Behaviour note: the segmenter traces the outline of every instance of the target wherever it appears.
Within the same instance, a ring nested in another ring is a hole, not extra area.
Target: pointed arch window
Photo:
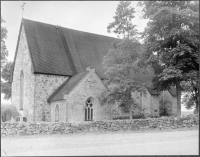
[[[59,120],[59,105],[57,104],[55,108],[55,122],[58,122]]]
[[[88,98],[86,101],[85,112],[85,121],[92,121],[93,119],[93,99],[92,98]]]
[[[20,99],[19,106],[19,110],[23,110],[24,102],[24,76],[23,71],[21,71],[20,76]]]

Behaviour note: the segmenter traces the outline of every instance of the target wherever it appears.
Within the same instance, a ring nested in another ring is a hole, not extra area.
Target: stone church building
[[[24,19],[22,19],[16,48],[12,78],[12,94],[11,101],[17,108],[23,117],[26,117],[30,121],[59,121],[78,122],[94,120],[112,119],[114,113],[120,113],[116,107],[106,105],[104,107],[98,102],[98,96],[107,89],[103,82],[102,58],[107,54],[115,38],[79,31],[62,27]],[[152,91],[148,89],[148,94],[139,98],[142,106],[146,106],[148,114],[159,114],[159,100],[160,94]],[[176,94],[174,95],[168,96],[172,103],[172,113],[177,114],[177,107]],[[167,95],[171,95],[169,91]]]

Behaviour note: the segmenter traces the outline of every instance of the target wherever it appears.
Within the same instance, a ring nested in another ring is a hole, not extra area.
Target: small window
[[[57,103],[55,110],[55,122],[58,122],[59,120],[59,105]]]
[[[157,109],[154,109],[154,112],[157,112]]]
[[[87,98],[85,109],[85,121],[92,121],[93,119],[93,104],[91,98],[89,98],[88,100]]]

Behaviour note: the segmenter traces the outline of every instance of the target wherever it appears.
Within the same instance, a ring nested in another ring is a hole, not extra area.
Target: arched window
[[[19,106],[19,110],[23,110],[24,100],[24,76],[23,71],[21,71],[20,78],[20,99]]]
[[[86,102],[85,111],[85,121],[92,121],[93,119],[93,99],[92,98],[88,98]]]
[[[55,122],[58,122],[59,120],[59,105],[57,104],[55,108]]]

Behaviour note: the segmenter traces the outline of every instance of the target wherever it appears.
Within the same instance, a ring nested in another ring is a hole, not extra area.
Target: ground
[[[48,135],[26,136],[4,137],[1,138],[1,155],[14,156],[47,156],[86,155],[199,155],[199,151],[198,147],[199,141],[199,128],[194,128],[189,130],[187,129],[172,130],[158,131],[150,131],[128,132],[119,132],[111,133],[113,132],[101,133],[73,134],[63,135]]]

